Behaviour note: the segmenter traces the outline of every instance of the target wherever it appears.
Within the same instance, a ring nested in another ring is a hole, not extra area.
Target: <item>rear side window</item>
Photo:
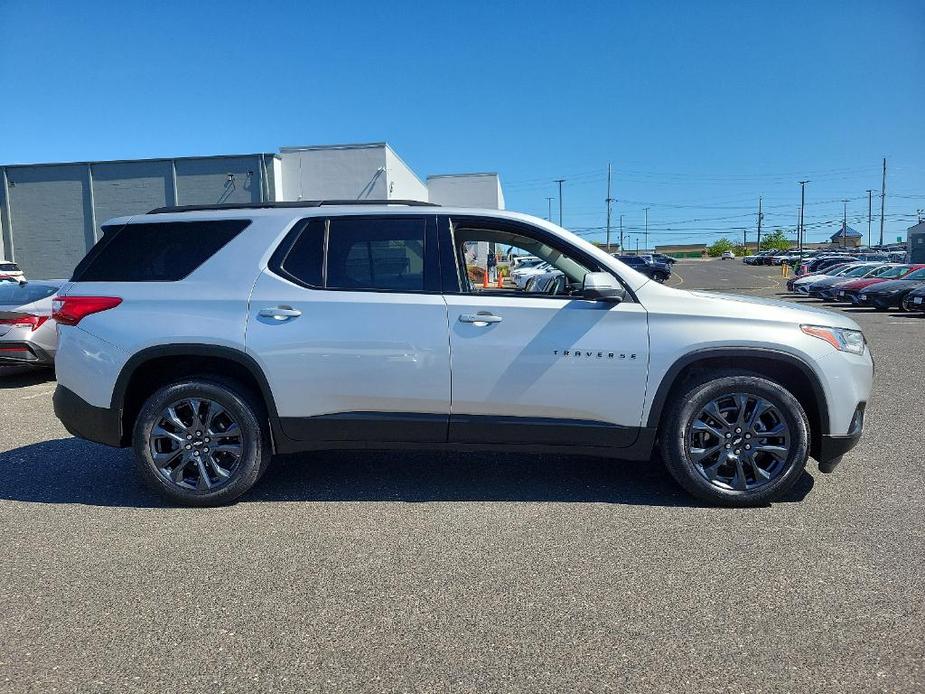
[[[279,268],[289,277],[312,287],[335,289],[401,291],[420,291],[424,290],[425,240],[426,221],[421,218],[378,218],[346,217],[328,220],[314,220],[308,223],[281,261]]]
[[[422,291],[424,287],[424,246],[425,222],[421,219],[381,219],[344,218],[331,220],[328,241],[326,287],[348,289],[376,289],[398,291]]]
[[[118,228],[105,228],[103,237],[76,268],[72,280],[76,282],[165,282],[182,280],[195,270],[250,224],[249,220],[203,220],[186,222],[163,222],[128,224]]]

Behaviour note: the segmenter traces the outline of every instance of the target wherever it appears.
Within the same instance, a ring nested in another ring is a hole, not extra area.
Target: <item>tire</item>
[[[670,474],[687,491],[702,501],[725,506],[760,506],[781,498],[800,477],[806,465],[809,451],[809,423],[804,409],[793,395],[777,383],[751,371],[712,371],[686,383],[674,397],[660,432],[660,447],[663,460]],[[704,409],[719,402],[717,410],[727,424],[725,429]],[[729,407],[739,403],[744,395],[745,403],[740,420]],[[751,428],[747,426],[748,418],[757,408],[761,414]],[[786,427],[786,437],[766,435],[780,429],[780,423]],[[716,440],[720,441],[717,455],[705,455],[704,451],[712,450]],[[758,402],[769,404],[771,409],[759,409]],[[719,433],[707,431],[704,425]]]
[[[150,396],[143,406],[136,420],[133,433],[133,445],[137,468],[148,486],[175,504],[189,506],[216,506],[229,503],[248,491],[265,472],[272,455],[266,417],[258,399],[237,383],[216,377],[193,378],[162,387]],[[199,403],[195,420],[193,403]]]

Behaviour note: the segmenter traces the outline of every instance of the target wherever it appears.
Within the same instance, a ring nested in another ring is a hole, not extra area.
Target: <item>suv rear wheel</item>
[[[777,383],[750,372],[715,372],[688,383],[677,396],[668,413],[661,437],[661,450],[666,467],[679,484],[698,499],[730,506],[757,506],[778,499],[797,481],[806,465],[809,446],[809,427],[805,411],[793,395]]]
[[[133,442],[137,465],[146,483],[174,503],[193,506],[212,506],[230,502],[249,490],[261,476],[271,457],[268,437],[258,418],[259,409],[243,391],[234,384],[216,380],[196,379],[165,386],[150,396],[143,406],[135,424]]]

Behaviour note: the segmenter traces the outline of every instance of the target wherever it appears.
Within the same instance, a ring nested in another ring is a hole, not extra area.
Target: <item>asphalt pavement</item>
[[[143,487],[132,467],[131,454],[71,438],[52,415],[52,374],[3,369],[0,387],[0,691],[241,691],[326,691],[553,692],[582,691],[925,691],[925,318],[845,308],[864,327],[877,361],[876,382],[863,441],[831,476],[810,467],[788,499],[765,508],[734,510],[700,506],[678,489],[658,463],[624,463],[576,457],[370,453],[327,453],[278,459],[256,489],[229,508],[199,510],[170,508]],[[778,268],[750,268],[737,261],[679,262],[671,284],[781,298],[782,282]]]

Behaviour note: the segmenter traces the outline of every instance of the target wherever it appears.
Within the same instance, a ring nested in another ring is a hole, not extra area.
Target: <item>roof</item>
[[[863,235],[849,226],[845,227],[843,226],[831,236],[831,240],[837,240],[843,238],[862,238]]]

